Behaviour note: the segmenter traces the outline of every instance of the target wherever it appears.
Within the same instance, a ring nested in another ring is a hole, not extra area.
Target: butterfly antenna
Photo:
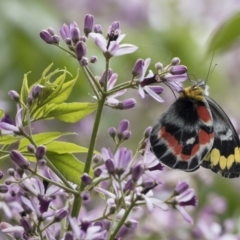
[[[177,99],[177,97],[175,93],[171,87],[167,82],[163,83],[171,90],[175,98]]]
[[[214,51],[213,51],[211,60],[209,68],[207,74],[205,82],[206,85],[207,82],[209,77],[213,71],[216,66],[216,64],[212,70],[211,69],[212,64],[214,56]]]

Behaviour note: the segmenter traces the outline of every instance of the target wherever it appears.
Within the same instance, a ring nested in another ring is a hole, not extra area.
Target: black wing
[[[214,100],[209,97],[206,97],[212,114],[213,119],[214,135],[214,141],[213,146],[211,150],[204,159],[200,166],[211,169],[214,173],[220,172],[223,177],[230,178],[235,178],[240,176],[240,142],[239,137],[235,129],[230,120],[226,114],[223,110]]]

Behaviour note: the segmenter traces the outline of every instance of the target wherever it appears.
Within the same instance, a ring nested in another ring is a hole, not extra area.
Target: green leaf
[[[78,77],[78,72],[77,75],[74,79],[63,84],[60,91],[56,94],[54,98],[51,98],[53,99],[49,101],[49,98],[48,100],[49,105],[51,103],[59,104],[64,102],[64,101],[68,99],[69,95],[70,95],[75,84]]]
[[[0,137],[0,144],[3,145],[11,144],[16,142],[20,140],[21,138],[14,136],[5,135],[5,136]]]
[[[47,152],[47,154],[46,154],[48,158],[51,162],[62,174],[67,180],[71,182],[79,185],[80,183],[80,177],[82,174],[84,170],[84,163],[80,162],[76,157],[71,154],[59,154],[51,152]]]
[[[46,106],[45,105],[43,119],[47,118],[51,118],[53,117],[65,122],[72,123],[74,123],[78,121],[96,110],[98,104],[94,103],[80,103],[76,102],[78,103],[71,103],[53,104],[53,103]]]
[[[74,135],[77,133],[69,132],[64,132],[66,133],[60,132],[49,132],[45,133],[41,133],[33,135],[33,139],[37,146],[40,145],[45,145],[58,138],[62,136],[69,135]],[[28,139],[25,138],[20,141],[19,148],[18,150],[21,151],[25,151],[27,147],[30,143]]]
[[[237,14],[233,16],[220,26],[212,37],[210,41],[208,49],[208,53],[210,53],[213,51],[223,51],[230,47],[238,38],[240,35],[240,27],[239,29],[240,23],[240,13],[237,13]]]
[[[0,109],[0,118],[2,118],[5,114],[4,110],[2,109]]]
[[[49,142],[46,146],[47,146],[47,151],[52,152],[54,152],[58,154],[71,153],[84,153],[88,152],[88,148],[83,147],[76,144],[62,141],[51,141],[53,142]]]
[[[29,73],[25,74],[24,73],[24,77],[21,89],[20,98],[22,102],[26,103],[29,93],[28,81],[27,76]]]

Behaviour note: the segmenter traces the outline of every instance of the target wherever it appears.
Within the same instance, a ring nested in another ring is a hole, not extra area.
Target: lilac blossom
[[[22,122],[22,114],[23,108],[19,108],[16,115],[15,122],[10,118],[8,114],[5,114],[1,120],[0,121],[0,130],[2,135],[10,135],[17,134],[21,133],[23,127]]]
[[[99,33],[94,33],[92,32],[88,35],[91,36],[94,40],[96,45],[102,50],[104,55],[106,58],[110,58],[114,56],[119,56],[132,53],[137,50],[137,47],[135,45],[129,44],[120,44],[120,43],[126,35],[124,34],[120,34],[117,38],[116,40],[110,41],[106,39],[105,39],[103,35]]]

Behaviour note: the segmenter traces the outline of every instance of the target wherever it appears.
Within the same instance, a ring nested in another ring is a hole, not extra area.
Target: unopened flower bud
[[[0,193],[7,193],[8,192],[8,188],[7,185],[3,184],[0,184]]]
[[[16,150],[12,150],[10,153],[10,157],[19,167],[23,169],[27,169],[28,168],[30,164],[28,160],[18,151]]]
[[[67,232],[64,237],[64,240],[74,240],[74,237],[72,233],[71,232]]]
[[[109,159],[105,161],[105,165],[107,170],[109,174],[114,174],[115,172],[115,168],[112,160]]]
[[[118,127],[118,134],[122,134],[124,131],[128,130],[130,123],[129,121],[124,119],[124,120],[121,121]]]
[[[96,56],[92,56],[90,59],[90,63],[96,63],[97,61],[97,57]]]
[[[35,155],[38,160],[43,159],[46,153],[46,147],[44,146],[41,146],[37,147]]]
[[[42,39],[44,41],[48,44],[53,44],[53,40],[51,35],[48,31],[44,30],[43,30],[40,32],[40,36]]]
[[[100,24],[96,24],[94,27],[93,31],[96,33],[98,33],[102,34],[103,33],[102,28]]]
[[[35,153],[35,149],[36,150],[34,146],[31,144],[30,143],[27,147],[28,152],[33,153]]]
[[[38,98],[42,90],[42,87],[38,84],[36,85],[34,85],[31,92],[32,96],[34,99]]]
[[[33,97],[32,96],[28,96],[27,101],[28,105],[31,106],[32,106],[33,101]]]
[[[76,44],[80,39],[80,31],[78,27],[73,27],[71,30],[72,42]]]
[[[8,175],[10,176],[14,176],[15,174],[15,170],[13,168],[9,168],[7,171]]]
[[[55,35],[52,37],[53,43],[54,44],[58,45],[60,41],[60,37],[57,35]]]
[[[144,64],[144,60],[142,59],[138,59],[135,64],[132,70],[132,73],[133,77],[139,77],[142,73]]]
[[[89,33],[92,32],[93,27],[94,19],[93,15],[88,14],[85,16],[84,23],[84,32],[87,37]]]
[[[180,182],[180,180],[177,184],[176,189],[175,187],[174,193],[175,195],[179,195],[184,192],[189,188],[189,184],[186,182]]]
[[[157,62],[155,65],[156,70],[161,71],[163,70],[163,64],[161,62]]]
[[[180,63],[180,59],[178,57],[174,57],[171,62],[171,65],[174,66],[181,64]]]
[[[108,130],[108,134],[114,139],[116,136],[117,132],[115,128],[114,127],[110,127]]]
[[[80,66],[84,66],[83,67],[87,66],[89,61],[87,57],[82,57],[80,61],[78,62],[82,65]]]
[[[132,229],[136,229],[138,225],[138,221],[137,221],[133,219],[128,219],[130,220],[127,220],[124,224],[126,227]]]
[[[124,140],[128,140],[131,136],[131,131],[127,130],[123,132],[122,135],[122,139]]]
[[[150,126],[146,128],[144,132],[144,134],[143,134],[145,139],[149,138],[150,134],[152,130],[152,126],[151,128]]]
[[[55,35],[54,29],[50,27],[48,27],[47,30],[49,33],[49,34],[53,36],[54,35]]]
[[[94,164],[98,164],[99,163],[102,161],[102,156],[98,154],[96,154],[94,155],[92,160]]]
[[[56,213],[55,213],[54,217],[54,221],[57,222],[59,222],[63,219],[68,215],[68,211],[65,209],[61,209]]]
[[[183,65],[179,65],[175,66],[172,66],[169,71],[170,73],[174,75],[178,75],[183,74],[187,72],[187,67]]]
[[[138,165],[132,168],[132,180],[135,182],[137,182],[139,178],[140,178],[143,173],[144,170],[142,166],[140,165]]]
[[[12,184],[12,180],[8,179],[7,181],[6,179],[4,183],[9,186],[10,185]]]
[[[8,96],[13,100],[16,102],[19,102],[20,97],[18,93],[16,91],[12,90],[8,92]]]
[[[94,171],[94,175],[95,177],[99,177],[101,175],[102,171],[100,168],[96,168]]]
[[[81,177],[81,179],[84,185],[90,185],[92,183],[92,179],[87,173],[83,173]]]
[[[116,210],[116,207],[115,206],[111,206],[109,209],[109,214],[114,214]]]
[[[85,57],[87,52],[86,50],[86,46],[84,42],[83,41],[79,41],[76,45],[76,55],[79,62],[82,58],[83,57]]]
[[[134,107],[135,107],[136,103],[136,100],[133,98],[132,98],[119,102],[118,106],[117,104],[117,109],[122,110],[130,109]]]

